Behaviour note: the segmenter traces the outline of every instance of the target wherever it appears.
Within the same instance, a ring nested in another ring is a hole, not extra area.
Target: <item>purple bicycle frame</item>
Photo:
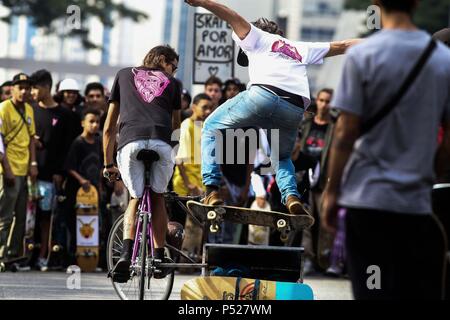
[[[139,214],[148,214],[147,242],[147,244],[150,248],[152,257],[154,255],[153,232],[151,219],[152,215],[151,208],[151,204],[150,187],[146,186],[138,208],[138,215],[135,239],[133,249],[132,260],[132,264],[135,264],[138,253],[138,250],[140,250],[139,245],[141,237],[142,228],[141,223],[141,219],[139,219]]]

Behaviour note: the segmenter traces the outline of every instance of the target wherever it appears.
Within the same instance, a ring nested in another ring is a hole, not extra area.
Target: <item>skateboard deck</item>
[[[322,227],[322,223],[317,227],[319,228],[318,233],[317,257],[317,262],[320,267],[325,271],[330,265],[331,254],[333,247],[334,239],[334,235],[329,232]]]
[[[23,241],[23,250],[24,254],[27,258],[25,263],[27,264],[31,261],[35,247],[36,247],[34,239],[34,233],[36,221],[36,214],[37,202],[39,199],[39,191],[37,187],[36,183],[32,183],[30,179],[27,180],[28,194],[26,216],[25,233]]]
[[[205,205],[201,203],[193,201],[188,201],[187,206],[190,211],[199,221],[203,222],[208,221],[210,224],[210,232],[217,232],[219,229],[220,223],[225,220],[233,223],[248,224],[268,227],[278,229],[281,233],[281,239],[286,242],[287,240],[289,232],[293,230],[300,230],[311,227],[314,223],[314,217],[307,215],[294,215],[271,211],[255,210],[246,208],[227,206],[219,206]]]
[[[186,282],[181,289],[181,300],[314,300],[313,290],[308,285],[299,283],[281,282],[231,277],[199,277]]]
[[[76,200],[76,219],[77,247],[76,254],[77,264],[83,272],[94,272],[97,267],[99,259],[99,202],[98,193],[95,187],[91,185],[89,191],[85,192],[83,188],[80,188],[77,193]]]

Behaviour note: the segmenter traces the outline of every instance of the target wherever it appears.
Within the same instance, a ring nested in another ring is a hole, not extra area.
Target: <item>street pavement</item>
[[[44,300],[113,300],[118,298],[109,280],[104,273],[82,273],[79,279],[79,289],[69,289],[67,284],[73,287],[74,282],[70,280],[71,274],[67,274],[63,272],[23,272],[11,273],[13,272],[0,273],[0,300],[9,299]],[[325,277],[307,277],[304,282],[310,286],[313,290],[316,300],[349,300],[353,299],[350,282],[345,279],[336,279]],[[180,300],[180,291],[184,282],[196,277],[196,275],[182,275],[176,274],[173,290],[170,299],[176,300]]]

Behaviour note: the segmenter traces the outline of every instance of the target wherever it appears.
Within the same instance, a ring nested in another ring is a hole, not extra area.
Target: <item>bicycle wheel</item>
[[[114,224],[109,235],[107,247],[107,262],[108,270],[111,270],[117,262],[119,260],[123,245],[123,227],[124,217],[122,214]],[[174,272],[173,272],[163,279],[158,279],[150,278],[150,285],[145,287],[145,293],[144,298],[147,300],[168,300],[172,290],[174,279]],[[122,300],[139,300],[139,278],[136,272],[137,266],[139,266],[139,258],[132,270],[133,269],[130,279],[127,283],[116,283],[111,280],[114,289],[118,295]],[[165,248],[165,253],[167,257],[171,256],[169,248]]]

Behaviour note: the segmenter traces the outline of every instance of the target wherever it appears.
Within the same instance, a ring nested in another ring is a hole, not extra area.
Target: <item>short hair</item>
[[[219,78],[215,76],[211,76],[205,83],[205,87],[215,84],[216,84],[221,88],[223,84],[220,78]]]
[[[193,101],[193,104],[196,105],[202,100],[206,100],[211,101],[211,98],[207,95],[203,93],[196,95]]]
[[[88,95],[90,91],[95,90],[100,90],[103,96],[105,95],[104,89],[105,89],[102,83],[98,82],[91,82],[93,83],[88,83],[86,86],[84,94],[86,96]]]
[[[161,55],[165,57],[166,62],[170,62],[174,60],[180,61],[179,60],[179,56],[173,48],[168,45],[160,45],[162,46],[157,46],[153,48],[148,52],[143,61],[143,67],[151,68],[162,69],[161,62],[159,58]]]
[[[284,35],[284,31],[280,28],[276,22],[269,20],[266,18],[259,18],[259,19],[251,23],[254,25],[254,26],[266,32],[279,35],[283,37]]]
[[[418,2],[417,0],[373,0],[374,4],[383,7],[387,12],[391,12],[395,11],[408,13],[408,14],[412,15],[412,14],[416,8],[416,6]]]
[[[82,114],[82,120],[86,120],[85,119],[88,114],[92,114],[99,117],[100,119],[101,115],[101,114],[99,110],[92,108],[88,108],[84,110]]]
[[[330,88],[324,88],[320,90],[317,94],[317,99],[320,95],[320,94],[324,92],[327,93],[332,96],[334,94],[334,90]]]
[[[30,77],[33,85],[38,85],[47,86],[51,89],[53,84],[53,80],[51,74],[48,70],[44,69],[40,69],[32,74],[31,75]]]

